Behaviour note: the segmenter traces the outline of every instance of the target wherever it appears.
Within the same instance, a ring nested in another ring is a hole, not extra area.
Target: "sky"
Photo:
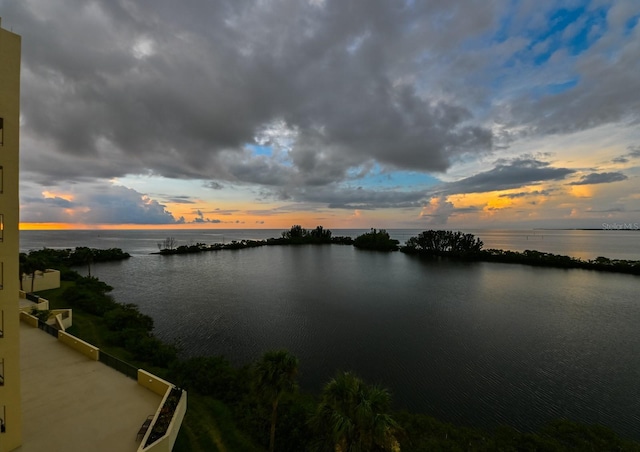
[[[0,0],[2,26],[22,36],[20,198],[22,228],[288,228],[296,223],[306,227],[444,229],[602,228],[606,225],[640,223],[640,3],[636,0],[271,0]]]

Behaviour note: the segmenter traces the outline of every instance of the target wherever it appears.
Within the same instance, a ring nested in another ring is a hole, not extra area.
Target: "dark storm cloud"
[[[599,184],[616,182],[626,180],[629,178],[627,176],[619,172],[606,172],[604,173],[591,173],[587,175],[581,177],[580,181],[575,181],[568,184],[569,185],[584,185]]]
[[[330,208],[369,210],[381,208],[419,208],[428,197],[424,190],[414,191],[383,191],[372,189],[330,186],[326,187],[313,187],[309,189],[295,189],[288,191],[282,191],[278,194],[280,200],[292,201],[304,203],[325,203]]]
[[[157,1],[147,5],[132,2],[67,0],[58,2],[6,0],[3,4],[3,14],[23,37],[23,111],[26,133],[34,144],[24,150],[26,170],[46,174],[47,179],[105,178],[148,173],[175,178],[213,178],[280,186],[285,179],[300,185],[321,185],[343,179],[345,168],[373,160],[392,167],[444,171],[460,154],[489,152],[492,141],[491,132],[474,119],[474,114],[460,101],[427,95],[418,76],[425,70],[423,58],[426,42],[435,57],[494,23],[490,7],[478,7],[475,13],[439,2],[422,5],[379,1],[273,2],[205,2],[194,0],[183,2]],[[261,129],[279,120],[295,133],[288,150],[287,165],[247,159],[242,146],[253,141]]]
[[[567,168],[558,168],[550,166],[550,163],[530,158],[523,158],[510,161],[501,161],[492,169],[461,180],[444,185],[443,190],[445,194],[476,193],[481,193],[502,190],[514,189],[529,185],[533,185],[548,181],[555,181],[564,179],[568,175],[575,171]]]

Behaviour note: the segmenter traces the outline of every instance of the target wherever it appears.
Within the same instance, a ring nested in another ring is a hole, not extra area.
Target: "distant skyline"
[[[125,0],[0,0],[2,26],[22,36],[21,228],[288,228],[294,224],[340,228],[480,229],[485,228],[601,228],[603,223],[640,224],[640,3],[634,0],[514,1],[319,0],[136,2]]]

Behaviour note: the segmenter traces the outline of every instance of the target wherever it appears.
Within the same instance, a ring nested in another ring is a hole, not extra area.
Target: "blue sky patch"
[[[390,189],[394,188],[399,189],[418,189],[433,186],[441,182],[439,179],[424,173],[412,171],[399,171],[385,172],[377,165],[373,170],[363,177],[357,178],[355,169],[351,174],[354,178],[352,183],[365,188],[373,187]]]
[[[574,9],[560,8],[549,12],[546,27],[524,30],[522,34],[530,40],[529,45],[515,54],[505,62],[505,67],[513,67],[519,62],[528,63],[538,66],[545,65],[554,53],[563,48],[571,55],[578,55],[592,46],[606,31],[606,8],[599,8],[590,10],[583,6]],[[501,42],[506,39],[511,20],[506,16],[501,22],[501,27],[492,38],[497,42]]]
[[[628,36],[637,25],[640,18],[640,14],[638,14],[628,19],[625,24],[624,35]]]
[[[267,156],[272,156],[273,152],[273,150],[271,146],[264,146],[252,144],[248,144],[247,143],[246,148],[250,149],[256,156],[260,155]]]

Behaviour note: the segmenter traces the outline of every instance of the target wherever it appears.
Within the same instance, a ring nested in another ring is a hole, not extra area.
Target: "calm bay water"
[[[236,239],[278,237],[281,231],[22,231],[21,248],[90,246],[100,248],[118,247],[133,254],[128,261],[95,265],[92,273],[115,287],[113,294],[117,301],[137,304],[143,312],[154,317],[158,337],[178,344],[188,356],[222,354],[237,364],[249,363],[271,348],[288,348],[301,359],[301,386],[316,392],[338,369],[353,370],[368,381],[390,388],[398,407],[424,412],[455,423],[491,427],[504,423],[523,429],[534,429],[547,420],[560,417],[588,423],[603,423],[625,436],[640,439],[640,336],[636,333],[640,310],[640,277],[579,270],[561,270],[502,264],[430,261],[398,253],[362,252],[350,246],[281,246],[177,256],[151,255],[159,241],[170,235],[180,244],[226,242]],[[636,231],[470,231],[485,241],[485,248],[534,249],[586,258],[601,256],[640,260],[640,233]],[[421,231],[389,231],[402,242]],[[357,235],[363,231],[334,231],[335,235]]]

